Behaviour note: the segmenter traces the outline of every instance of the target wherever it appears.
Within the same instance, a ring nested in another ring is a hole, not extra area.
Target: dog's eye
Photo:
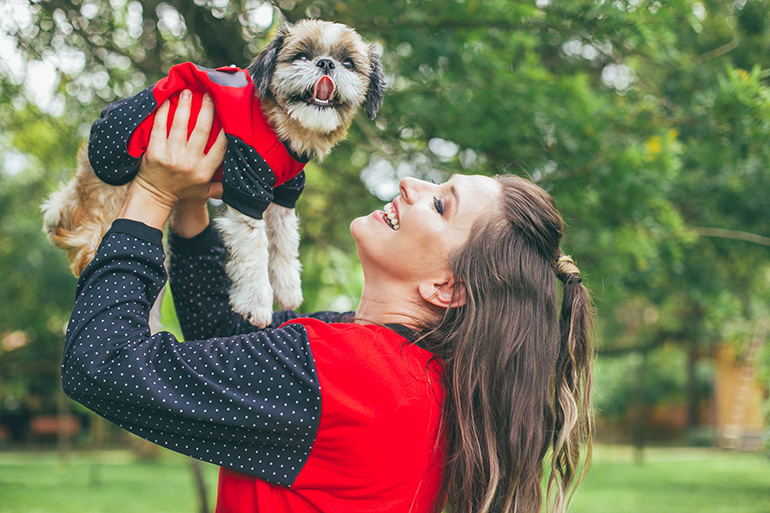
[[[351,70],[355,68],[353,61],[350,59],[345,59],[342,63],[343,66],[347,69]]]
[[[310,60],[309,59],[307,55],[303,53],[300,53],[295,56],[294,60],[306,61]]]

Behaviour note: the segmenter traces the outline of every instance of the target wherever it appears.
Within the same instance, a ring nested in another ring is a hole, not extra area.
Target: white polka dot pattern
[[[202,460],[243,472],[277,484],[290,486],[306,462],[319,426],[321,406],[320,388],[305,328],[295,324],[222,338],[211,338],[180,343],[168,331],[150,335],[148,313],[165,280],[161,232],[132,221],[118,219],[105,237],[96,256],[79,279],[76,303],[68,329],[62,367],[62,380],[65,393],[111,421],[155,443]],[[211,318],[191,322],[188,316],[184,332],[216,332],[223,326]],[[201,279],[208,271],[205,257],[201,268],[190,271]],[[182,301],[189,303],[192,291],[178,292]],[[208,286],[203,278],[199,286]]]
[[[264,211],[273,200],[273,187],[275,183],[275,175],[263,157],[253,148],[237,137],[227,134],[228,145],[223,164],[224,169],[222,182],[223,188],[222,201],[244,214],[256,219],[261,219]]]
[[[287,208],[295,208],[296,202],[304,189],[305,183],[305,174],[303,170],[297,176],[274,189],[274,203],[276,203]]]
[[[134,131],[147,116],[158,107],[152,92],[154,84],[134,96],[108,105],[102,112],[100,118],[92,124],[88,147],[88,153],[89,161],[96,175],[102,180],[111,185],[122,185],[130,181],[135,175],[138,170],[141,159],[131,156],[127,150],[128,142]]]
[[[178,318],[185,337],[190,340],[222,336],[236,335],[258,331],[258,329],[250,323],[240,314],[233,312],[229,303],[229,292],[231,281],[226,272],[226,262],[227,254],[219,232],[210,224],[201,234],[189,239],[181,238],[173,232],[169,232],[168,239],[170,258],[170,272],[169,281]],[[275,328],[288,321],[299,318],[313,318],[326,322],[350,322],[353,312],[342,313],[329,311],[316,312],[311,314],[301,314],[288,310],[274,312],[272,322],[268,328]]]

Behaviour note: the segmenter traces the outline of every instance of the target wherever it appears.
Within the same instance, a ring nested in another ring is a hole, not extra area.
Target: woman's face
[[[495,179],[483,176],[454,175],[451,179],[441,185],[410,178],[403,179],[400,183],[400,195],[382,210],[377,210],[366,216],[355,219],[351,224],[351,233],[355,240],[360,259],[366,276],[377,272],[377,277],[411,284],[420,283],[428,279],[445,279],[449,272],[449,256],[466,243],[477,220],[483,215],[495,215],[500,199],[500,186]]]

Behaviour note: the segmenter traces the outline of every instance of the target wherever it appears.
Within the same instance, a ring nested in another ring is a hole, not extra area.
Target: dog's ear
[[[257,89],[257,93],[261,99],[268,96],[270,92],[270,83],[276,66],[278,53],[280,52],[289,29],[289,25],[283,25],[278,30],[272,41],[265,47],[261,51],[248,67],[248,71]]]
[[[366,112],[369,119],[375,119],[378,111],[382,104],[385,84],[383,75],[383,71],[379,55],[373,52],[369,52],[372,65],[367,93],[365,103]]]

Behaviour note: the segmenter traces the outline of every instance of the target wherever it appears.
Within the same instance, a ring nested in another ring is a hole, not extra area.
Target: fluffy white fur
[[[249,70],[258,92],[266,118],[281,139],[297,154],[313,159],[322,159],[344,138],[356,112],[362,107],[373,120],[382,102],[383,82],[379,58],[352,28],[339,24],[316,20],[303,20],[294,25],[280,28],[275,38],[250,65]],[[227,271],[233,282],[230,297],[231,306],[256,326],[263,327],[271,322],[274,299],[281,308],[296,309],[302,301],[300,276],[298,219],[294,210],[273,204],[264,212],[264,220],[256,220],[228,207],[225,215],[214,220],[229,251]],[[73,273],[78,276],[93,257],[103,236],[119,212],[125,200],[128,185],[116,187],[103,182],[94,174],[84,148],[78,155],[78,169],[72,180],[49,198],[44,205],[44,229],[53,244],[67,251]],[[314,97],[315,86],[325,74],[334,82],[334,92],[327,105],[318,105]],[[319,63],[322,59],[334,63],[329,71],[328,62]]]
[[[270,263],[269,276],[275,299],[279,306],[284,309],[295,309],[301,304],[303,299],[300,279],[301,271],[301,265],[299,261],[299,221],[295,210],[272,203],[264,213],[269,244],[269,255]]]
[[[274,299],[282,309],[296,309],[302,302],[299,255],[299,223],[294,209],[271,204],[266,211],[262,220],[254,219],[228,207],[225,215],[216,219],[215,223],[229,251],[227,274],[233,281],[230,293],[230,302],[233,309],[246,317],[250,322],[263,326],[268,325],[272,317]]]
[[[268,262],[269,256],[267,232],[264,219],[255,219],[245,215],[232,208],[228,207],[225,215],[217,218],[215,222],[229,251],[229,257],[226,268],[228,275],[231,279],[230,302],[234,310],[242,314],[253,324],[263,327],[270,323],[272,316],[273,292],[268,277]]]

